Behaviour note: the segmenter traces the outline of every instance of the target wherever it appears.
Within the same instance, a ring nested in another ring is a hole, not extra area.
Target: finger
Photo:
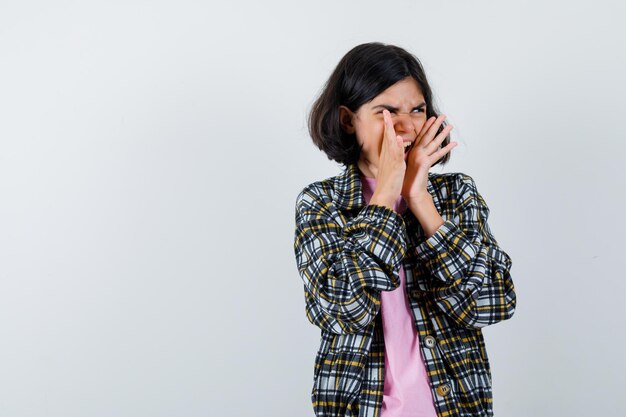
[[[390,114],[385,108],[383,111],[383,121],[384,129],[382,141],[381,146],[381,151],[380,158],[389,151],[393,151],[392,146],[393,148],[393,136],[389,138]]]
[[[404,155],[404,142],[403,138],[399,135],[397,135],[396,138],[396,147],[398,154],[400,154]]]
[[[385,123],[384,128],[384,135],[388,141],[392,144],[393,144],[396,137],[395,130],[393,126],[393,123],[391,119],[391,115],[389,111],[385,109],[384,108],[383,113]]]
[[[439,148],[441,144],[446,138],[454,126],[452,125],[448,125],[444,127],[439,135],[429,143],[425,146],[426,150],[432,152]]]
[[[429,129],[425,134],[422,143],[423,146],[427,146],[432,141],[443,122],[446,118],[446,114],[442,114],[437,117],[432,124]]]
[[[459,144],[456,142],[451,142],[445,147],[440,149],[431,155],[430,156],[432,161],[430,162],[432,163],[436,162],[438,160],[446,154],[446,153],[451,152],[451,150],[457,146]]]
[[[434,117],[429,118],[420,131],[417,137],[417,139],[415,145],[419,145],[423,143],[422,140],[436,119],[436,117],[432,116]]]
[[[427,132],[430,127],[434,122],[436,119],[434,116],[430,118],[429,118],[423,126],[418,135],[418,137],[420,137]]]

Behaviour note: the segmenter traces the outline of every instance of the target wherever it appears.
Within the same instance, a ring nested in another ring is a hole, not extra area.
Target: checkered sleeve
[[[433,235],[416,248],[417,255],[433,278],[430,289],[437,306],[458,325],[469,328],[481,328],[510,318],[514,315],[516,304],[516,295],[510,272],[512,264],[511,258],[499,245],[493,235],[487,222],[489,210],[474,181],[469,175],[458,173],[457,180],[459,194],[456,199],[458,222],[452,221],[450,215]]]
[[[294,251],[299,274],[304,284],[307,317],[311,323],[327,331],[339,334],[357,332],[373,321],[380,308],[380,291],[390,291],[400,286],[399,267],[405,253],[407,240],[404,221],[400,215],[388,207],[379,205],[365,205],[359,213],[345,224],[340,225],[339,215],[331,199],[319,188],[309,185],[296,198]]]

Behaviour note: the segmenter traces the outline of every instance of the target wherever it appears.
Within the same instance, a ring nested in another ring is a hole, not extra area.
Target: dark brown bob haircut
[[[375,42],[358,45],[350,50],[340,61],[325,84],[319,96],[315,101],[308,116],[308,127],[310,135],[315,145],[326,154],[328,158],[346,166],[358,162],[362,148],[358,143],[355,134],[348,134],[341,127],[339,119],[339,108],[342,104],[355,112],[365,103],[370,101],[397,82],[409,77],[414,78],[420,88],[426,104],[426,119],[439,114],[434,104],[431,90],[421,63],[416,57],[401,47]],[[433,165],[448,163],[450,155],[449,151]],[[443,141],[440,147],[446,147],[450,142],[449,134]],[[447,124],[445,120],[437,131],[438,135]]]

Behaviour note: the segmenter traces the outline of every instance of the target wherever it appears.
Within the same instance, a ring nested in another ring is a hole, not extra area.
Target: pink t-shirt
[[[385,371],[383,401],[381,412],[381,417],[437,417],[428,377],[421,352],[419,336],[415,327],[414,320],[406,294],[405,273],[401,264],[399,272],[401,282],[400,287],[392,291],[381,291],[381,311],[383,327],[385,348]],[[361,174],[361,179],[365,201],[369,203],[376,185],[376,179],[366,177]],[[394,210],[401,213],[408,208],[403,196],[399,196],[394,206]]]

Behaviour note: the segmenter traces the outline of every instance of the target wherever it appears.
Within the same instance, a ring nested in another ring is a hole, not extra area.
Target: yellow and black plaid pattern
[[[384,385],[384,343],[380,315],[380,291],[392,291],[400,285],[399,264],[404,266],[409,301],[419,335],[436,409],[440,417],[493,416],[490,367],[481,328],[513,317],[516,304],[516,296],[510,272],[511,258],[500,248],[487,223],[489,211],[471,176],[461,173],[429,174],[428,191],[445,222],[428,240],[411,210],[401,214],[383,206],[365,204],[357,165],[347,165],[340,175],[312,183],[303,189],[296,198],[294,251],[298,270],[304,284],[306,314],[309,321],[321,329],[321,341],[315,360],[311,397],[317,417],[379,417]]]

